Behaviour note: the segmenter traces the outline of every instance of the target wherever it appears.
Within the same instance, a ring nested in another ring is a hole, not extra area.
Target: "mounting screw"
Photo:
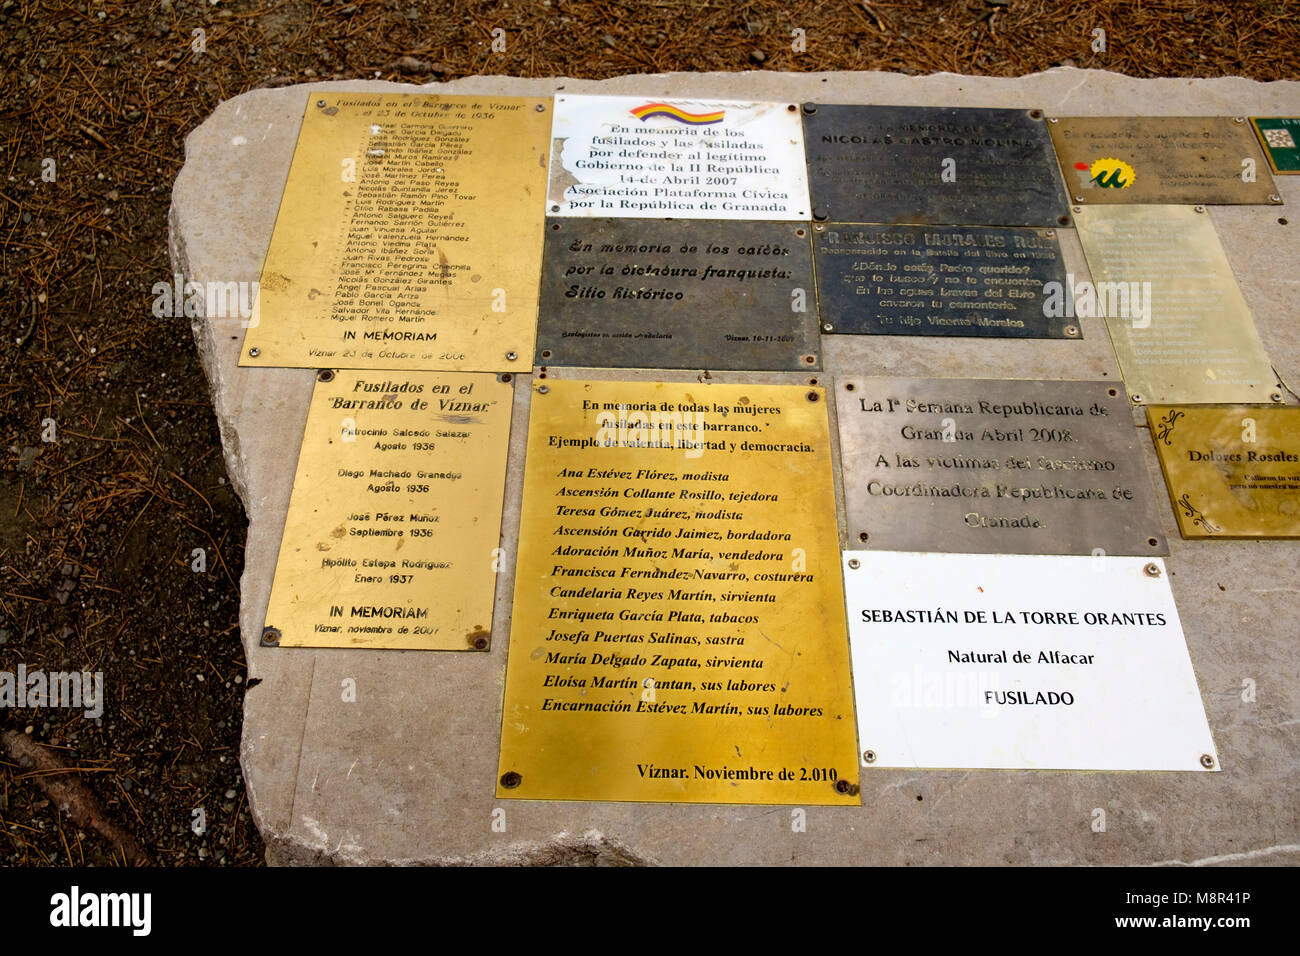
[[[264,628],[261,639],[261,646],[274,647],[279,646],[281,635],[280,629],[268,626]]]
[[[552,350],[546,349],[541,352],[541,357],[544,359],[549,359],[552,355]]]
[[[473,642],[474,649],[483,650],[488,647],[488,638],[479,635]]]
[[[1269,396],[1271,401],[1276,402],[1281,402],[1285,399],[1281,391],[1274,391]]]
[[[1205,213],[1206,209],[1203,205],[1194,206],[1194,212],[1199,213]]]
[[[837,779],[833,785],[836,792],[840,794],[845,794],[850,795],[859,792],[859,788],[846,779]]]
[[[540,113],[540,112],[544,112],[546,108],[544,104],[540,104],[540,103],[535,106],[535,110]]]
[[[1271,202],[1276,203],[1282,203],[1282,198],[1277,194],[1271,194],[1269,198]]]
[[[1080,206],[1073,206],[1073,212],[1077,213],[1082,211]],[[1082,198],[1076,197],[1076,201],[1082,202]]]
[[[522,781],[521,775],[513,771],[508,771],[500,777],[500,783],[503,788],[508,789],[513,789],[519,787]]]
[[[814,103],[805,103],[802,107],[803,114],[810,115],[815,114],[817,110],[817,105]]]
[[[512,381],[512,377],[511,373],[501,373],[499,376],[499,381],[503,383],[509,383]]]
[[[795,232],[796,237],[801,238],[805,237],[807,234],[806,230],[802,228],[798,228]]]
[[[810,365],[815,364],[816,360],[816,356],[812,354],[802,356],[802,361],[806,364]]]
[[[1079,330],[1077,326],[1071,325],[1065,327],[1063,331],[1068,336],[1079,336]]]
[[[316,102],[317,107],[322,108],[326,106],[326,101],[323,99],[321,99]]]
[[[1143,396],[1138,393],[1134,393],[1130,395],[1130,400],[1132,404],[1141,404]]]
[[[1075,202],[1080,203],[1084,202],[1084,197],[1080,195],[1076,195],[1074,198]]]
[[[790,104],[786,107],[788,112],[798,112],[798,107],[794,104]]]
[[[1045,230],[1043,233],[1044,238],[1054,238],[1056,234],[1054,230]]]
[[[537,390],[539,394],[545,394],[549,393],[549,387],[545,385],[540,385]]]
[[[1210,769],[1214,767],[1215,763],[1213,756],[1209,754],[1202,754],[1199,761],[1202,766],[1207,769]]]
[[[860,566],[860,562],[859,559],[855,558],[850,558],[847,562],[848,568],[857,570]]]
[[[869,534],[864,531],[859,533],[858,537],[861,542],[865,542],[869,540]]]
[[[819,397],[818,393],[814,391],[811,391],[806,394],[807,401],[811,403],[815,403],[819,401]]]
[[[518,356],[516,352],[512,350],[506,353],[506,359],[510,361],[516,361]]]
[[[1041,119],[1043,114],[1041,110],[1037,109],[1031,109],[1028,114],[1030,118],[1037,119]]]
[[[1144,574],[1149,577],[1157,578],[1161,576],[1161,570],[1158,564],[1151,562],[1144,565]]]
[[[876,753],[872,750],[865,750],[863,753],[863,762],[869,764],[876,762],[877,757]]]
[[[826,227],[822,224],[813,224],[814,231],[819,232],[824,232]]]
[[[833,331],[833,325],[830,323],[825,323],[821,326],[823,331],[829,333]]]
[[[1245,122],[1245,118],[1240,116],[1236,116],[1238,117],[1234,117],[1234,123],[1241,124]]]
[[[317,379],[319,382],[326,383],[331,382],[335,376],[334,370],[330,369],[322,369],[318,372]]]
[[[553,204],[551,207],[551,212],[559,212],[561,207],[557,204]]]
[[[1054,124],[1059,122],[1059,119],[1056,117],[1051,117],[1050,119],[1049,117],[1049,122]]]

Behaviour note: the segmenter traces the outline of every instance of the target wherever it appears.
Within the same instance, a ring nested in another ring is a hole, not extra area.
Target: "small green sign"
[[[1290,117],[1265,117],[1251,119],[1252,124],[1269,160],[1273,173],[1290,174],[1300,173],[1300,118]]]

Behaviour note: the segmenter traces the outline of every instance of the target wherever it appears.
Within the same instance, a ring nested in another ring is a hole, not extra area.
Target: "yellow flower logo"
[[[1126,188],[1132,185],[1135,179],[1135,173],[1132,167],[1125,161],[1115,158],[1104,158],[1094,161],[1089,169],[1089,173],[1093,182],[1104,188]]]

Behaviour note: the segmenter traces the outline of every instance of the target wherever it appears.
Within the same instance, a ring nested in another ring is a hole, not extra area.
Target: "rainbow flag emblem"
[[[663,116],[684,124],[693,126],[714,124],[722,122],[725,114],[725,110],[703,113],[691,113],[666,103],[649,103],[629,110],[643,122],[653,117]]]

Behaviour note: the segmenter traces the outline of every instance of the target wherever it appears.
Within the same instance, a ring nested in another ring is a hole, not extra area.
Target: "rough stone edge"
[[[623,867],[658,866],[656,861],[638,854],[622,842],[608,837],[597,830],[589,830],[580,835],[562,832],[545,842],[523,842],[464,856],[438,857],[392,860],[376,860],[354,846],[339,847],[331,851],[327,847],[309,845],[298,839],[279,837],[267,841],[266,855],[268,866],[348,866],[363,865],[452,867],[456,866],[539,867],[576,867],[580,866]]]

